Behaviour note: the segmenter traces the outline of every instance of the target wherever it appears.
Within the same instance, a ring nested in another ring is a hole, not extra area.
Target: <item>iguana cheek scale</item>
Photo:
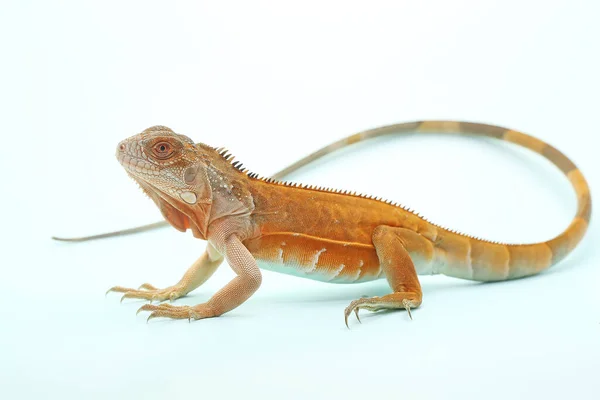
[[[151,311],[149,319],[157,317],[197,319],[219,316],[241,305],[259,288],[262,280],[260,268],[331,283],[356,283],[386,278],[392,292],[380,297],[362,298],[351,302],[344,312],[346,324],[349,314],[358,310],[405,309],[409,312],[422,303],[422,290],[417,275],[439,274],[476,281],[502,281],[536,274],[559,262],[573,250],[585,234],[591,217],[591,200],[589,188],[580,170],[561,152],[545,142],[520,132],[492,125],[452,121],[421,121],[392,125],[357,133],[329,145],[294,163],[271,178],[264,178],[246,170],[225,150],[198,143],[163,126],[152,127],[123,141],[117,148],[117,157],[126,171],[158,206],[167,222],[180,231],[192,230],[194,236],[209,241],[206,251],[175,285],[161,290],[147,283],[136,289],[117,286],[108,290],[125,293],[122,297],[164,301],[184,296],[205,282],[225,258],[237,276],[205,303],[194,306],[177,306],[169,304],[146,304],[138,311]],[[561,234],[544,242],[525,244],[497,243],[459,233],[439,226],[393,202],[350,192],[283,182],[281,177],[337,149],[379,136],[409,132],[455,134],[490,137],[523,146],[545,157],[560,169],[570,181],[577,195],[578,207],[572,222]],[[121,232],[99,235],[90,238],[104,237],[152,229],[160,223]]]

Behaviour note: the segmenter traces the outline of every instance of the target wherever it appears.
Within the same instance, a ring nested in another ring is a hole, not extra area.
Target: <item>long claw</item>
[[[125,293],[124,293],[120,300],[120,303],[122,303],[124,299],[128,298],[139,299],[144,299],[148,300],[148,298],[142,295],[135,291],[129,291]]]
[[[411,312],[411,309],[409,304],[407,300],[403,300],[403,304],[411,320],[413,320]]]
[[[158,312],[156,311],[155,311],[151,313],[148,317],[146,321],[147,323],[152,319],[156,318],[160,316]]]
[[[106,291],[105,296],[110,292],[112,291],[113,292],[123,293],[131,291],[134,291],[135,289],[128,288],[120,286],[113,286]]]
[[[360,307],[356,307],[354,310],[356,317],[359,322],[359,323],[363,324],[362,323],[359,317],[359,313]]]
[[[133,290],[134,291],[129,291],[124,294],[121,298],[120,302],[122,303],[124,299],[129,298],[151,300],[151,299],[146,293]]]
[[[140,313],[142,311],[154,311],[156,306],[150,304],[146,304],[142,306],[136,311],[136,315]]]
[[[150,315],[147,320],[147,323],[151,319],[162,317],[174,319],[183,319],[187,317],[191,322],[191,316],[188,308],[181,308],[180,310],[164,309],[160,308],[160,306],[155,306],[156,308]]]

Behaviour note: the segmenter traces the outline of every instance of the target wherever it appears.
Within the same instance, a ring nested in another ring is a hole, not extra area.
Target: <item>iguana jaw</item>
[[[165,195],[143,180],[138,178],[128,170],[128,174],[138,185],[142,190],[158,207],[166,221],[176,229],[183,232],[191,228],[194,237],[205,239],[207,234],[208,220],[210,213],[210,203],[196,204],[195,206],[191,206],[181,201],[177,201],[173,197]],[[193,214],[195,218],[190,218],[187,214]]]

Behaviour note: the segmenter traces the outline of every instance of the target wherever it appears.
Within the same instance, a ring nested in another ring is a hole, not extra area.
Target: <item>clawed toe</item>
[[[137,314],[142,311],[149,311],[151,312],[147,319],[147,322],[155,318],[161,317],[165,317],[175,319],[191,319],[191,307],[187,306],[175,306],[168,304],[162,304],[158,305],[146,304],[139,308],[136,313]]]
[[[404,299],[402,302],[402,303],[408,314],[411,320],[413,319],[412,316],[411,312],[410,301],[408,299]]]
[[[196,306],[177,306],[169,304],[160,304],[156,305],[150,304],[145,304],[137,310],[136,314],[137,314],[143,311],[148,311],[152,313],[147,317],[147,322],[152,319],[161,317],[175,319],[188,319],[188,321],[206,318],[214,316],[214,313],[211,313],[209,308],[204,303]]]
[[[148,283],[144,283],[137,289],[130,288],[119,286],[115,286],[109,289],[106,293],[113,292],[122,293],[121,302],[128,298],[149,300],[150,304],[145,304],[138,309],[136,314],[145,311],[151,312],[146,321],[161,317],[175,319],[188,319],[189,321],[211,317],[215,315],[211,308],[204,304],[193,306],[178,306],[167,303],[162,303],[163,301],[168,300],[172,301],[180,297],[184,294],[184,290],[180,286],[176,285],[163,289],[159,289]],[[152,304],[156,299],[160,304]]]
[[[359,316],[359,311],[361,307],[365,302],[365,300],[370,300],[368,299],[363,298],[356,300],[352,301],[348,307],[347,306],[344,313],[345,317],[345,323],[348,328],[349,328],[348,322],[348,318],[351,313],[354,312],[357,319],[360,323],[362,323]]]
[[[381,297],[362,298],[352,301],[345,310],[344,315],[346,325],[349,329],[348,320],[349,315],[354,311],[355,314],[358,321],[361,322],[359,316],[359,309],[365,309],[371,311],[378,311],[384,309],[400,309],[404,308],[412,321],[411,307],[416,307],[420,304],[420,300],[410,298],[412,294],[404,292],[402,293],[395,293]]]
[[[144,283],[138,289],[128,288],[120,286],[115,286],[109,289],[106,294],[110,292],[124,293],[120,301],[128,298],[149,300],[151,302],[156,301],[160,302],[168,300],[173,301],[182,296],[183,294],[180,288],[176,286],[169,287],[164,289],[159,289],[148,283]]]
[[[151,312],[147,319],[147,322],[155,318],[162,317],[166,317],[174,319],[190,319],[190,306],[175,306],[168,304],[158,304],[160,305],[145,304],[137,310],[136,315],[143,311],[147,311]]]
[[[128,288],[120,286],[113,286],[106,291],[105,294],[106,295],[111,292],[124,293],[131,291],[135,291],[137,289]]]

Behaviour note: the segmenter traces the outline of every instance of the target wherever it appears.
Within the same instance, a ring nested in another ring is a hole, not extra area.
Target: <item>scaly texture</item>
[[[224,257],[238,276],[205,303],[197,306],[145,305],[141,310],[152,311],[151,317],[192,318],[197,319],[218,316],[239,306],[259,288],[261,280],[260,268],[333,283],[353,283],[385,278],[393,292],[386,296],[355,300],[345,311],[345,317],[359,309],[376,310],[394,308],[412,309],[422,304],[422,294],[417,274],[439,274],[479,281],[500,281],[532,275],[544,270],[566,257],[581,240],[587,229],[591,215],[591,200],[589,188],[582,174],[570,160],[554,147],[526,134],[492,125],[451,121],[423,121],[387,126],[359,133],[340,140],[300,160],[271,178],[263,178],[246,170],[224,150],[199,144],[162,126],[153,127],[122,142],[117,149],[117,157],[127,172],[158,206],[167,222],[180,231],[192,230],[194,236],[209,241],[207,251],[190,269],[179,283],[168,289],[158,289],[147,283],[137,290],[115,286],[111,290],[125,293],[124,297],[164,300],[183,296],[209,278]],[[566,230],[550,241],[528,244],[495,243],[449,230],[433,224],[417,214],[389,201],[349,192],[281,182],[280,177],[340,148],[372,138],[390,134],[407,132],[461,134],[490,137],[514,143],[530,149],[554,163],[569,179],[577,195],[578,207],[574,219]]]

